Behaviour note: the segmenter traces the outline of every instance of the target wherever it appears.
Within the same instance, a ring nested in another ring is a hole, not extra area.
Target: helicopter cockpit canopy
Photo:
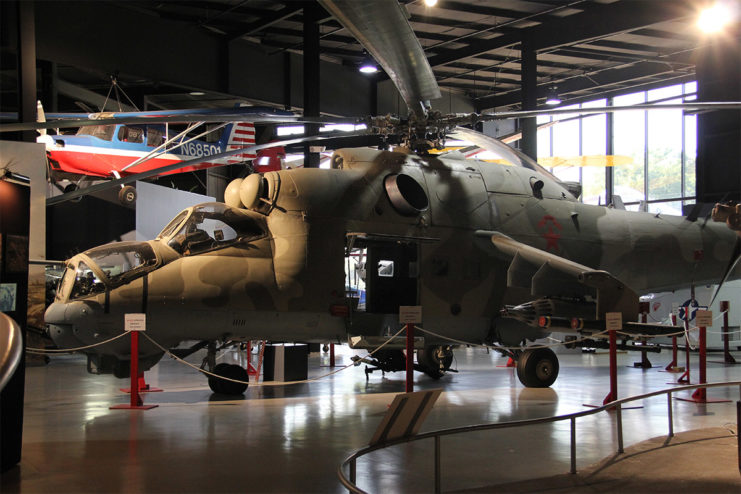
[[[268,233],[262,223],[252,214],[246,211],[234,208],[222,203],[204,203],[185,210],[176,216],[162,231],[157,238],[181,254],[187,256],[225,247],[240,241],[251,240],[263,237]]]
[[[101,246],[87,251],[72,259],[68,264],[59,286],[58,297],[73,299],[104,292],[108,288],[113,288],[141,276],[155,267],[158,260],[154,251],[149,244],[142,242],[118,242]]]

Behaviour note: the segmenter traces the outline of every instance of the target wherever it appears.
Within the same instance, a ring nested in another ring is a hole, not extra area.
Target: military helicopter
[[[659,335],[666,327],[637,323],[639,293],[735,277],[741,242],[727,226],[650,213],[639,213],[579,203],[576,184],[563,183],[526,156],[504,144],[458,125],[475,122],[482,116],[440,114],[430,110],[428,100],[440,94],[425,58],[396,0],[381,8],[360,2],[322,0],[322,5],[359,39],[391,77],[410,108],[409,119],[370,118],[370,130],[382,134],[402,133],[404,145],[393,150],[363,148],[336,150],[329,169],[281,170],[235,180],[226,188],[225,203],[205,203],[181,211],[153,241],[111,243],[84,252],[67,261],[56,299],[45,314],[52,338],[63,349],[99,343],[123,332],[124,313],[147,313],[147,334],[166,349],[188,340],[200,341],[189,352],[208,346],[211,363],[218,341],[265,339],[276,341],[350,342],[355,348],[373,348],[399,329],[398,309],[403,305],[422,305],[424,338],[417,351],[417,369],[439,379],[451,366],[453,349],[448,338],[474,343],[495,343],[520,349],[512,352],[520,381],[527,387],[549,387],[558,376],[558,359],[551,349],[526,346],[554,330],[588,334],[602,330],[607,312],[621,312],[628,332]],[[88,350],[88,371],[128,375],[129,344],[121,339]],[[425,152],[449,135],[462,136],[495,152],[514,166],[481,162],[455,153],[434,156]],[[403,370],[403,352],[398,346],[376,353],[374,363],[384,370]],[[365,282],[365,303],[360,305],[356,290],[347,290],[347,265],[359,259],[355,271]],[[140,349],[142,369],[151,368],[163,355],[161,348],[145,340]],[[244,368],[222,365],[211,370],[228,378],[247,380]],[[215,392],[243,393],[242,384],[211,385]],[[380,25],[391,26],[394,36],[376,37]]]

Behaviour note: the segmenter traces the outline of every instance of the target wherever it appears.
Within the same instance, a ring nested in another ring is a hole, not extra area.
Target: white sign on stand
[[[417,324],[422,322],[422,306],[399,306],[399,322],[403,324]]]
[[[124,315],[125,319],[125,331],[146,331],[146,313],[128,313]]]
[[[605,314],[606,330],[610,331],[611,330],[617,331],[622,329],[622,312],[607,312]]]
[[[697,310],[695,316],[695,325],[699,327],[705,327],[705,328],[713,326],[713,315],[712,311],[706,310]]]

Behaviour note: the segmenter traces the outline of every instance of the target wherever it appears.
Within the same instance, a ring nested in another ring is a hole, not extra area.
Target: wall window
[[[576,113],[551,117],[539,117],[538,125],[556,120],[556,124],[538,131],[538,160],[562,180],[581,182],[583,187],[582,202],[605,205],[607,166],[613,166],[614,186],[613,194],[620,196],[627,209],[680,215],[684,205],[695,202],[696,116],[684,115],[682,110],[667,109],[646,111],[642,110],[617,112],[613,114],[613,147],[612,158],[605,158],[607,147],[607,116],[602,114],[579,117]],[[613,106],[627,106],[652,102],[658,105],[678,103],[695,99],[696,83],[692,82],[618,96],[613,99]],[[562,108],[585,108],[607,106],[607,101],[602,99]]]

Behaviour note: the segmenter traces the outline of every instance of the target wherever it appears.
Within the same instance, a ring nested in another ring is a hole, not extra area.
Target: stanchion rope
[[[98,346],[103,345],[118,339],[128,334],[128,332],[125,332],[118,335],[107,340],[86,346],[76,348],[66,349],[47,349],[28,347],[26,349],[29,353],[42,354],[51,354],[72,353],[83,350],[93,348]]]
[[[326,374],[305,380],[285,382],[253,382],[245,381],[224,377],[201,368],[173,354],[163,347],[144,332],[142,334],[153,344],[173,359],[194,369],[203,374],[224,380],[241,384],[247,384],[250,386],[285,386],[297,384],[301,384],[315,382],[338,373],[356,365],[355,361],[336,370]],[[391,336],[383,343],[367,355],[370,356],[380,350],[403,332],[406,327],[402,327],[397,333]]]

